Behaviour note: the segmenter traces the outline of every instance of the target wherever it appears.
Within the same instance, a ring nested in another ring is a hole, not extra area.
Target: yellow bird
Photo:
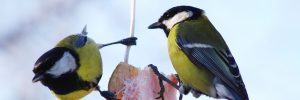
[[[220,98],[232,100],[249,100],[248,95],[237,65],[235,61],[233,56],[224,40],[220,34],[215,28],[201,9],[189,6],[178,6],[170,9],[165,12],[160,18],[157,22],[149,26],[149,29],[159,28],[164,30],[168,39],[168,44],[169,54],[172,63],[179,77],[183,84],[179,89],[182,94],[186,94],[191,91],[194,97],[198,97],[202,94],[212,97],[216,98]]]
[[[36,62],[33,71],[35,75],[31,81],[36,82],[41,81],[42,84],[49,88],[56,97],[61,100],[77,100],[87,95],[94,90],[98,90],[102,96],[108,99],[114,99],[114,94],[107,91],[101,91],[98,86],[100,80],[102,75],[102,61],[99,49],[105,46],[116,44],[120,43],[126,45],[135,45],[136,38],[135,37],[124,39],[123,40],[107,44],[98,44],[94,42],[91,38],[87,37],[86,26],[81,33],[72,35],[71,35],[63,39],[52,49],[43,54]]]

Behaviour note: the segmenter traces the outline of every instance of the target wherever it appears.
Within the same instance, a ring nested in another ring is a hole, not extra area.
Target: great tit
[[[178,75],[183,84],[180,86],[179,90],[181,94],[186,94],[190,92],[195,96],[193,97],[198,97],[202,94],[206,95],[210,97],[227,99],[232,100],[249,100],[248,95],[243,81],[237,65],[233,56],[224,40],[220,34],[215,28],[204,13],[205,12],[201,9],[189,6],[177,6],[168,10],[161,16],[159,20],[148,27],[149,29],[153,29],[158,28],[163,29],[168,39],[168,50],[169,54],[172,64]]]
[[[99,49],[105,46],[116,44],[120,43],[126,45],[135,45],[136,38],[134,37],[125,39],[115,42],[107,44],[98,44],[94,42],[91,38],[87,37],[86,26],[81,33],[68,36],[60,41],[55,47],[45,53],[40,57],[38,59],[35,64],[33,71],[35,75],[32,80],[32,82],[36,82],[41,81],[42,84],[50,89],[53,94],[60,100],[77,100],[87,95],[94,90],[98,90],[102,96],[103,96],[107,99],[112,99],[114,95],[107,91],[101,91],[98,86],[100,80],[102,75],[102,61]]]

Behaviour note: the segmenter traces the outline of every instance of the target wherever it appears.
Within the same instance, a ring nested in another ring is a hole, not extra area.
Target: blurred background
[[[296,0],[249,0],[245,1],[235,0],[145,0],[137,0],[136,5],[136,23],[135,36],[138,37],[138,45],[131,48],[129,63],[135,66],[142,68],[151,63],[157,65],[160,71],[166,74],[175,73],[169,59],[167,51],[167,39],[162,30],[148,30],[147,27],[154,22],[161,16],[163,12],[172,7],[180,5],[191,5],[205,10],[206,14],[214,25],[224,37],[238,63],[242,75],[251,100],[296,100],[299,95],[300,73],[299,54],[300,48],[299,30],[300,26],[300,2]],[[51,48],[60,40],[68,35],[81,32],[82,28],[87,24],[88,36],[92,38],[99,43],[106,43],[128,37],[130,18],[130,0],[0,0],[1,4],[0,14],[0,90],[0,100],[53,100],[55,99],[47,88],[38,83],[34,84],[31,82],[33,75],[32,69],[34,64],[38,57]],[[108,80],[113,70],[118,63],[124,59],[125,47],[121,44],[101,49],[102,58],[104,63],[104,74],[99,84],[103,90],[107,89]],[[82,100],[104,100],[97,92],[93,92]],[[182,98],[185,100],[194,100],[193,96],[189,95]],[[213,99],[202,95],[200,100],[211,100]]]

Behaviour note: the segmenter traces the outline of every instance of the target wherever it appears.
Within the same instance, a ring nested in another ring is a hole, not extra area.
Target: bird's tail
[[[229,87],[225,84],[223,84],[225,83],[218,78],[215,78],[214,80],[214,84],[216,91],[217,89],[217,94],[218,98],[221,98],[231,100],[249,100],[248,96],[240,95],[242,93],[238,93]]]

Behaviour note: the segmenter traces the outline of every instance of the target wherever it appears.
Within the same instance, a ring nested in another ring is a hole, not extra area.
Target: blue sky
[[[129,63],[135,66],[142,68],[151,63],[159,66],[159,70],[166,74],[175,73],[169,59],[167,51],[167,39],[162,30],[148,30],[147,27],[158,19],[164,11],[172,7],[180,5],[191,5],[205,10],[208,17],[225,39],[237,61],[250,98],[254,100],[296,100],[299,93],[300,75],[299,53],[300,49],[299,29],[300,17],[300,2],[296,0],[250,0],[246,1],[232,0],[163,0],[153,0],[143,1],[137,0],[136,25],[135,36],[139,38],[137,46],[131,48]],[[88,28],[89,36],[99,43],[105,43],[121,39],[128,36],[129,28],[130,0],[107,1],[101,0],[88,0],[84,1],[76,0],[51,0],[46,1],[34,0],[21,1],[15,0],[1,0],[3,6],[0,10],[0,79],[2,79],[0,86],[1,90],[0,95],[0,100],[23,100],[44,99],[53,100],[54,98],[47,88],[38,83],[33,85],[31,81],[33,75],[32,70],[34,63],[41,54],[50,49],[61,39],[66,36],[75,33],[81,32],[83,26],[87,24]],[[104,75],[99,84],[102,89],[107,89],[108,79],[116,65],[124,58],[125,47],[120,45],[100,49],[104,66]],[[101,98],[97,92],[93,92],[82,100],[92,100]],[[185,96],[184,100],[193,100],[193,96]],[[202,95],[201,100],[207,100],[212,99]]]

